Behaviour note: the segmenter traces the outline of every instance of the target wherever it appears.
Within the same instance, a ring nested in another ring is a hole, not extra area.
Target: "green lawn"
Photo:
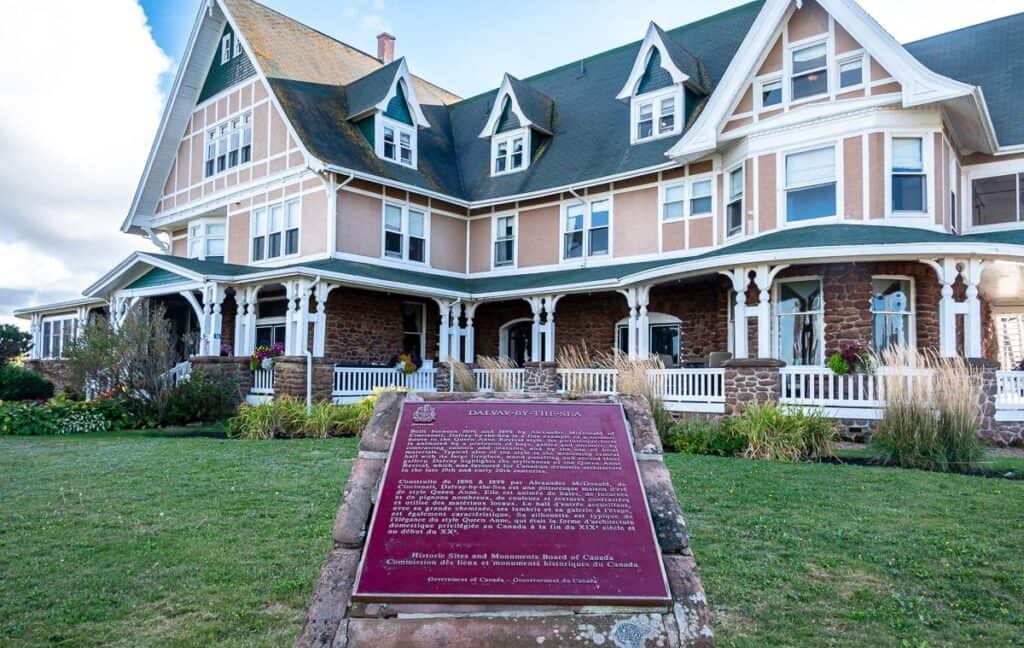
[[[330,541],[332,519],[355,451],[355,440],[242,442],[199,436],[193,431],[176,435],[129,433],[57,438],[0,437],[0,645],[238,645],[289,645],[300,629],[307,599]],[[668,458],[681,497],[721,644],[998,645],[1024,643],[1024,482],[852,466],[785,464],[675,455]],[[999,459],[1007,468],[1024,468],[1020,459]]]

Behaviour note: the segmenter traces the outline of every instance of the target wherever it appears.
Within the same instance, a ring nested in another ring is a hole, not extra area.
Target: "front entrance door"
[[[515,362],[516,366],[522,367],[530,358],[531,347],[532,322],[528,321],[523,321],[510,325],[507,330],[508,344],[508,357]]]

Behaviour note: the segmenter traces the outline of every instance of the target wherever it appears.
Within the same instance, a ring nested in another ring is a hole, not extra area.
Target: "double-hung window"
[[[223,220],[201,220],[190,223],[188,228],[187,253],[189,258],[205,259],[211,257],[223,257],[225,253],[225,235],[226,229]]]
[[[846,89],[862,85],[864,72],[863,67],[864,59],[863,55],[857,55],[855,56],[841,60],[838,65],[838,80],[840,89]]]
[[[926,193],[926,177],[923,156],[923,139],[919,137],[893,137],[891,144],[892,158],[891,191],[893,212],[923,212],[927,210]]]
[[[664,186],[662,213],[662,217],[664,221],[678,220],[685,217],[686,195],[686,187],[685,183],[676,183]]]
[[[872,283],[871,314],[872,314],[873,348],[877,353],[896,347],[911,347],[913,343],[913,296],[911,279],[901,278],[874,277]]]
[[[405,125],[383,116],[379,116],[381,128],[377,153],[380,157],[393,162],[407,166],[416,166],[416,133],[414,127]]]
[[[710,215],[712,211],[712,181],[710,179],[693,182],[690,187],[691,191],[690,200],[690,216],[703,216]]]
[[[42,323],[42,344],[41,359],[59,359],[63,357],[63,352],[66,346],[77,334],[77,319],[73,316],[64,316],[60,317],[45,318]]]
[[[299,233],[301,217],[301,201],[297,198],[254,210],[251,223],[251,257],[253,262],[299,254]]]
[[[492,156],[493,160],[492,175],[499,175],[519,171],[527,167],[529,163],[529,158],[526,152],[529,145],[529,129],[520,129],[512,132],[495,135],[492,139]]]
[[[665,185],[663,190],[662,215],[662,221],[668,221],[678,220],[688,216],[694,217],[710,215],[712,209],[711,200],[711,180],[700,180],[687,183],[681,182]],[[686,197],[689,190],[689,198]]]
[[[790,365],[815,365],[823,363],[823,306],[821,281],[817,279],[783,281],[778,283],[778,296],[776,302],[776,342],[778,346],[778,358]]]
[[[565,259],[580,258],[584,256],[597,256],[609,254],[610,203],[608,199],[590,201],[587,207],[579,203],[568,204],[565,211],[563,256]]]
[[[677,87],[648,93],[632,99],[632,141],[637,142],[666,136],[680,132],[681,128],[681,109],[682,97]]]
[[[828,92],[827,42],[822,42],[795,49],[791,51],[791,97],[793,101],[829,93]]]
[[[384,256],[390,258],[421,263],[426,261],[427,236],[426,231],[426,215],[424,211],[393,203],[385,203],[384,224]]]
[[[204,176],[209,177],[251,161],[252,143],[252,136],[251,111],[232,118],[207,130],[204,164]]]
[[[787,215],[788,223],[837,215],[836,195],[835,146],[821,148],[787,155],[785,159],[785,184]]]
[[[514,265],[515,259],[516,225],[516,219],[515,215],[497,216],[494,221],[494,256],[493,265],[497,267]]]
[[[1020,173],[1009,174],[975,179],[971,182],[972,194],[972,226],[996,225],[1019,222],[1024,218],[1024,174]],[[955,194],[951,200],[955,207]]]
[[[743,215],[744,181],[743,169],[742,165],[728,173],[728,201],[726,205],[726,236],[730,237],[741,233],[743,229]]]
[[[760,100],[762,109],[772,108],[782,103],[782,79],[764,80],[760,86]]]

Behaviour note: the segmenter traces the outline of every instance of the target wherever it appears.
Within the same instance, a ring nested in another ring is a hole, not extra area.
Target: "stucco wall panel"
[[[430,213],[430,254],[432,267],[447,270],[465,272],[466,240],[466,220],[449,217],[436,213]]]
[[[533,210],[526,210],[519,213],[519,224],[518,263],[519,267],[524,267],[553,264],[559,261],[559,227],[560,209],[557,205]]]
[[[380,257],[382,250],[382,200],[375,198],[342,190],[339,194],[337,203],[338,211],[337,219],[338,251],[372,257]]]
[[[617,257],[658,252],[657,230],[658,222],[658,190],[653,188],[614,194],[613,202],[613,254]]]
[[[327,195],[324,190],[307,194],[302,197],[302,211],[300,253],[304,255],[319,254],[327,252]],[[298,191],[298,183],[294,187]]]

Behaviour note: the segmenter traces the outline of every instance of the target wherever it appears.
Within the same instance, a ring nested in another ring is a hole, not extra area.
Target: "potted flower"
[[[401,353],[394,359],[393,363],[397,370],[407,374],[412,374],[419,370],[423,363],[422,359],[417,354],[411,353]]]
[[[871,370],[870,363],[870,355],[865,345],[859,342],[845,342],[840,345],[840,350],[829,357],[826,364],[836,375],[843,375],[851,373],[867,373]]]
[[[284,351],[284,346],[279,343],[271,345],[261,345],[256,347],[250,358],[250,369],[254,372],[259,369],[270,370],[274,367],[274,358],[283,355]]]

